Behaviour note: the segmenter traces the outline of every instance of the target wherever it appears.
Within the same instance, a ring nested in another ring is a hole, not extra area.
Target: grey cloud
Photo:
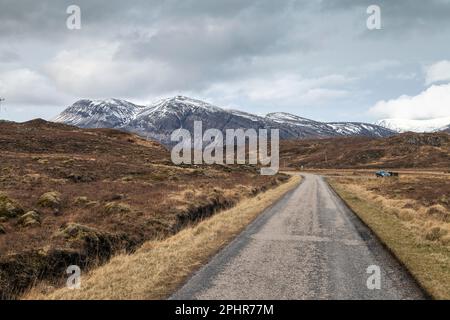
[[[346,11],[353,10],[363,12],[371,5],[379,5],[382,11],[383,22],[386,29],[396,30],[395,34],[399,35],[418,30],[425,31],[426,29],[433,30],[437,30],[442,27],[448,28],[450,25],[449,21],[450,11],[450,1],[446,0],[431,0],[427,1],[415,0],[359,0],[342,0],[338,1],[330,0],[323,0],[320,6],[321,10],[329,12],[340,11]]]
[[[0,0],[0,64],[3,88],[9,88],[9,94],[19,94],[19,86],[11,86],[7,78],[17,74],[8,69],[28,69],[45,79],[45,102],[59,104],[61,100],[82,97],[94,98],[115,97],[141,101],[174,93],[185,93],[246,108],[257,113],[260,106],[328,120],[339,115],[361,115],[378,100],[393,98],[402,94],[415,94],[424,88],[417,87],[424,83],[420,78],[409,81],[388,75],[416,73],[420,66],[447,59],[450,45],[446,35],[450,26],[450,2],[445,0],[418,1],[326,0],[301,1],[289,0],[173,0],[97,1],[79,0],[75,2],[82,10],[82,30],[70,32],[65,26],[67,6],[75,3],[71,0]],[[257,82],[252,97],[257,97],[259,88],[270,88],[274,79],[283,79],[278,93],[272,96],[283,96],[283,85],[296,89],[295,79],[307,80],[326,77],[331,74],[359,80],[350,83],[328,84],[309,89],[318,100],[325,93],[347,92],[346,96],[335,102],[328,100],[323,108],[308,108],[307,102],[302,102],[306,92],[289,91],[288,98],[249,100],[245,91],[249,84]],[[382,8],[383,30],[372,32],[365,27],[367,5],[378,3]],[[381,63],[395,60],[398,64]]]
[[[0,63],[7,63],[16,62],[20,60],[20,56],[17,52],[9,50],[5,49],[7,50],[0,51]]]

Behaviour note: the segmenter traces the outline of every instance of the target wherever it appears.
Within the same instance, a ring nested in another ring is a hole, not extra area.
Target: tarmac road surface
[[[321,176],[303,173],[304,179],[300,185],[264,212],[234,240],[187,281],[170,299],[425,299],[424,294],[413,279],[389,252],[383,247],[370,230],[366,227],[331,189]],[[377,285],[372,273],[367,273],[368,266],[378,266],[380,271],[380,289],[368,289],[367,282],[370,276],[370,283]]]

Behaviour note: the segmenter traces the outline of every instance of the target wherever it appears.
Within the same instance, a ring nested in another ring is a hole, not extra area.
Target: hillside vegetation
[[[299,140],[287,140],[281,141],[280,156],[282,166],[289,168],[334,168],[401,168],[428,168],[450,170],[450,135],[443,133],[405,133],[385,138],[350,137],[342,138]]]
[[[234,207],[223,211],[181,231],[166,239],[149,241],[145,243],[134,253],[130,255],[123,254],[115,257],[104,265],[83,276],[81,288],[77,290],[62,288],[55,290],[49,290],[40,284],[25,294],[24,299],[83,299],[87,300],[98,299],[165,299],[175,292],[195,271],[208,262],[210,258],[231,241],[252,221],[264,210],[289,191],[298,186],[301,179],[297,174],[291,178],[288,182],[276,188],[267,191],[250,199],[246,199],[240,202]]]
[[[49,286],[58,286],[66,277],[65,270],[68,265],[77,264],[84,270],[103,263],[116,253],[135,251],[144,241],[165,238],[176,233],[185,227],[213,214],[219,210],[231,207],[243,198],[252,197],[287,180],[286,175],[261,176],[256,168],[249,166],[174,166],[170,160],[168,151],[158,143],[142,139],[132,134],[110,129],[82,129],[61,124],[50,123],[43,120],[34,120],[26,123],[0,122],[0,147],[1,151],[0,172],[0,298],[15,298],[37,280],[45,280]]]

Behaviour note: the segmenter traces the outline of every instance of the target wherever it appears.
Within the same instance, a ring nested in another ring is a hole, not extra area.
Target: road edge
[[[299,186],[303,180],[299,175],[295,175],[284,183],[259,195],[239,202],[231,208],[217,213],[193,226],[185,228],[176,234],[166,239],[145,242],[135,253],[128,255],[124,254],[114,257],[106,264],[93,270],[82,278],[82,288],[78,290],[70,290],[66,288],[62,288],[47,294],[39,294],[39,292],[31,292],[22,298],[29,299],[42,299],[61,300],[75,299],[79,300],[134,299],[167,299],[176,292],[197,272],[234,240],[262,214]]]
[[[302,185],[305,180],[304,176],[300,174],[291,174],[302,178],[299,182],[280,196],[263,210],[232,239],[213,255],[210,258],[206,263],[199,268],[175,291],[167,298],[170,300],[183,300],[187,299],[186,296],[193,297],[199,288],[196,286],[189,288],[185,286],[192,280],[199,282],[197,278],[202,278],[204,273],[209,274],[211,269],[214,270],[214,267],[218,265],[224,265],[239,253],[241,248],[245,246],[249,241],[248,234],[256,233],[273,215],[277,213],[277,207],[281,204],[283,199],[290,196],[296,189]],[[202,281],[202,286],[207,285]]]
[[[357,211],[353,210],[353,209],[346,199],[343,198],[328,181],[325,176],[324,180],[330,188],[330,189],[338,198],[342,200],[343,203],[350,212],[365,226],[371,231],[373,235],[380,243],[399,264],[399,265],[403,267],[410,277],[415,281],[417,285],[423,293],[426,299],[432,300],[436,298],[423,286],[421,282],[412,272],[406,263],[403,262],[403,261],[389,245],[379,234],[376,230],[375,230],[359,215]]]

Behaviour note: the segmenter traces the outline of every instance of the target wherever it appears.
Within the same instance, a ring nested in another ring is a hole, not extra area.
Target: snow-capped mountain
[[[384,137],[392,135],[392,130],[386,131],[386,128],[377,125],[365,123],[353,122],[333,122],[329,123],[326,123],[330,126],[338,133],[345,136],[367,136]]]
[[[422,133],[423,132],[434,132],[443,131],[450,127],[450,117],[445,117],[443,118],[439,118],[427,120],[420,120],[398,119],[384,119],[376,122],[375,124],[398,132],[405,132],[409,131]]]
[[[52,121],[83,127],[94,128],[106,127],[126,130],[159,141],[164,144],[171,145],[170,136],[173,131],[180,128],[188,129],[192,134],[194,121],[202,121],[203,131],[210,128],[215,128],[225,132],[226,129],[280,129],[280,139],[315,138],[335,136],[364,136],[383,137],[395,134],[392,130],[371,124],[359,123],[327,123],[311,120],[287,113],[270,113],[265,116],[261,116],[236,110],[223,109],[202,101],[182,96],[177,96],[172,98],[164,99],[145,107],[133,104],[127,101],[114,99],[104,100],[81,100],[69,107]]]
[[[305,137],[309,135],[314,136],[314,135],[327,136],[334,136],[338,134],[331,126],[326,123],[316,121],[283,112],[278,112],[276,113],[270,113],[266,115],[266,119],[268,119],[284,127],[288,128],[292,131],[296,132],[299,130],[303,133]]]
[[[124,126],[137,116],[137,114],[145,108],[124,100],[113,99],[103,100],[92,100],[84,99],[76,102],[65,110],[51,121],[58,122],[85,128],[115,128]]]

